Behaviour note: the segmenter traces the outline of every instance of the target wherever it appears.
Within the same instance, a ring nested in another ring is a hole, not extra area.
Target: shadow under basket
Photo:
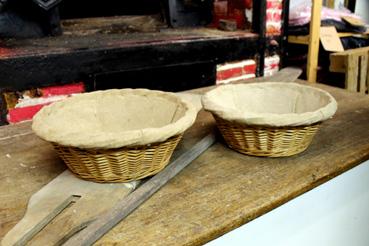
[[[73,173],[80,178],[96,182],[128,182],[141,179],[155,174],[162,170],[168,163],[174,150],[181,139],[183,134],[181,134],[170,138],[163,142],[143,146],[133,147],[125,147],[114,149],[83,149],[59,145],[57,143],[53,143],[54,146],[59,155]]]
[[[217,124],[217,126],[226,142],[229,147],[241,153],[255,156],[278,157],[291,156],[302,152],[307,149],[320,126],[320,122],[311,125],[299,126],[275,127],[240,124],[240,123],[225,120],[213,114]]]

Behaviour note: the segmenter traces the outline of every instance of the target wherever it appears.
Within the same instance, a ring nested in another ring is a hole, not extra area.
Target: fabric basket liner
[[[296,83],[284,82],[265,82],[261,83],[237,84],[219,86],[203,95],[202,101],[204,108],[221,118],[231,121],[252,125],[274,126],[275,127],[309,125],[323,121],[333,116],[337,109],[337,102],[329,93],[321,89]]]
[[[172,93],[143,89],[111,89],[113,90],[99,91],[76,95],[62,101],[54,103],[45,107],[37,113],[33,120],[32,128],[37,135],[47,141],[66,146],[89,149],[93,148],[102,149],[107,149],[134,146],[139,146],[162,142],[173,136],[181,134],[193,124],[196,118],[198,110],[195,106]]]

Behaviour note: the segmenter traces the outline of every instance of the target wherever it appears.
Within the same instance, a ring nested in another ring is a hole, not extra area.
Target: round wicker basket
[[[253,84],[242,84],[221,86],[207,93],[203,98],[203,102],[204,108],[212,113],[215,119],[218,128],[229,147],[241,153],[255,156],[278,157],[289,156],[297,154],[307,149],[318,130],[321,122],[329,118],[335,113],[337,106],[335,99],[325,91],[315,88],[292,83],[255,83]]]
[[[157,173],[167,165],[174,150],[182,137],[184,131],[192,125],[197,115],[197,109],[191,104],[172,93],[139,89],[125,89],[121,90],[114,90],[100,91],[78,95],[45,107],[34,117],[32,128],[38,136],[53,144],[57,152],[72,172],[80,178],[97,182],[127,182],[144,178]]]
[[[77,176],[83,179],[98,182],[128,182],[141,179],[155,174],[162,170],[167,165],[174,150],[182,137],[182,133],[181,135],[174,136],[163,142],[144,146],[130,147],[126,147],[114,149],[82,149],[74,147],[63,146],[53,142],[54,147],[59,155],[71,171],[73,173]]]

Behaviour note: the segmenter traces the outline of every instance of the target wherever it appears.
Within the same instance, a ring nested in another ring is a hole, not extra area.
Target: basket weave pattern
[[[308,147],[319,128],[320,123],[316,123],[311,125],[303,126],[274,127],[264,126],[258,126],[242,124],[225,120],[215,115],[213,115],[217,123],[217,126],[229,147],[241,153],[257,156],[279,157],[286,156],[290,156],[302,152]]]
[[[163,142],[144,146],[132,147],[126,147],[115,149],[82,149],[74,147],[69,147],[60,145],[53,143],[54,146],[59,155],[75,175],[84,179],[99,182],[128,182],[150,176],[157,173],[167,165],[174,150],[178,143],[182,139],[182,134],[175,136]]]

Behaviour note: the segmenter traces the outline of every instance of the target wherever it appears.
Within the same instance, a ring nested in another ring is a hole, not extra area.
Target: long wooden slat
[[[299,44],[305,45],[309,45],[309,35],[299,36],[293,35],[289,35],[288,38],[288,43]]]
[[[363,94],[367,93],[366,92],[367,86],[367,79],[368,61],[368,55],[363,55],[359,56],[359,92]]]
[[[348,91],[357,92],[358,78],[358,66],[359,64],[357,55],[351,54],[353,55],[348,55],[346,58],[346,65],[347,69],[346,73],[345,86]]]
[[[368,59],[367,63],[368,61],[367,68],[367,74],[366,83],[366,87],[368,91],[368,95],[369,93],[369,52],[368,54]]]
[[[264,82],[295,82],[302,73],[302,69],[295,67],[288,67],[281,69],[279,72],[269,77],[259,77],[252,79],[248,80],[240,81],[240,83],[245,83]]]
[[[211,133],[202,139],[189,150],[181,155],[163,170],[121,201],[110,211],[109,211],[93,222],[85,229],[80,233],[66,242],[64,245],[68,246],[81,245],[90,245],[95,242],[117,224],[126,217],[149,198],[172,178],[206,150],[215,142],[215,135]]]
[[[317,78],[317,71],[318,61],[320,34],[320,27],[321,19],[320,21],[322,5],[322,0],[316,0],[312,2],[311,17],[310,26],[310,30],[309,45],[307,63],[307,80],[310,82],[315,83]]]

